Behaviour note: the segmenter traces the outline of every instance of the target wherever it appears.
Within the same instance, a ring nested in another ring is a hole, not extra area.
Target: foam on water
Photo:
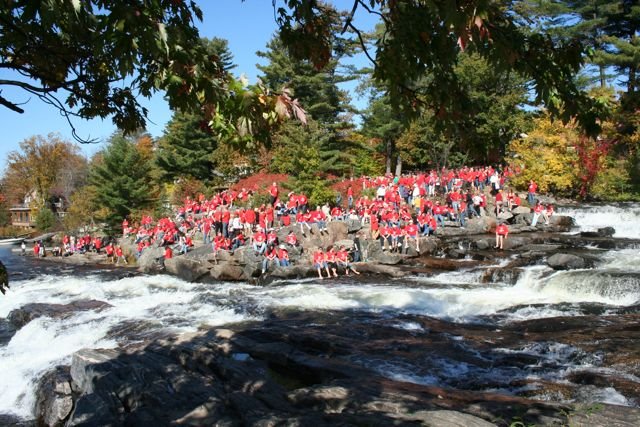
[[[0,348],[0,362],[3,368],[3,379],[0,383],[0,413],[12,413],[21,417],[29,418],[33,412],[35,384],[42,374],[56,365],[68,363],[72,354],[83,348],[112,348],[118,345],[116,341],[107,337],[109,330],[120,323],[128,321],[150,321],[179,332],[193,332],[202,324],[214,326],[253,318],[236,308],[198,302],[202,288],[168,276],[153,276],[129,278],[115,281],[101,281],[96,278],[58,277],[44,276],[37,279],[12,283],[11,298],[0,298],[0,316],[6,317],[10,311],[29,303],[37,302],[53,304],[66,304],[79,299],[93,299],[107,302],[113,306],[99,312],[93,311],[81,312],[65,319],[37,318],[21,328],[6,346]],[[231,293],[249,285],[223,284],[207,287],[208,292],[217,293],[222,301]]]
[[[640,222],[640,204],[636,203],[626,203],[617,205],[605,205],[601,206],[593,205],[584,205],[577,207],[557,207],[558,214],[565,215],[573,217],[580,231],[594,231],[600,228],[612,226],[616,229],[615,237],[640,238],[640,227],[637,226]]]

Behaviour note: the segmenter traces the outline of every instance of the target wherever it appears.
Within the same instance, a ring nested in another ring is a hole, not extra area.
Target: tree
[[[396,159],[396,165],[397,165],[398,154],[396,148],[396,140],[406,126],[407,118],[393,108],[388,93],[381,92],[375,90],[369,101],[369,105],[363,116],[363,123],[362,130],[363,134],[378,141],[385,155],[385,166],[387,175],[392,172],[393,159]],[[396,167],[396,173],[402,166],[402,160],[400,157],[399,168]]]
[[[140,210],[152,208],[157,198],[157,192],[153,185],[151,173],[152,166],[151,161],[145,159],[133,140],[118,133],[111,137],[106,148],[92,162],[89,181],[96,189],[96,201],[99,206],[106,209],[106,222],[112,227],[116,227],[123,219]]]
[[[19,151],[13,151],[8,154],[7,166],[4,177],[6,196],[11,203],[19,203],[30,191],[35,191],[38,206],[45,206],[52,196],[67,197],[79,186],[83,184],[86,176],[87,163],[78,146],[62,139],[57,135],[51,134],[46,137],[40,136],[34,136],[21,142]]]
[[[203,121],[203,117],[192,114],[175,113],[165,129],[164,134],[159,140],[155,160],[161,171],[162,180],[169,182],[182,177],[191,177],[204,182],[210,181],[214,176],[215,164],[212,159],[212,154],[218,146],[217,139]]]
[[[39,209],[35,217],[35,224],[37,229],[44,232],[49,231],[56,225],[57,220],[56,216],[51,209],[47,207],[42,207],[44,208]]]
[[[36,96],[61,111],[69,121],[76,138],[71,118],[112,117],[114,123],[125,132],[132,132],[144,127],[147,111],[139,102],[139,97],[149,97],[157,91],[165,91],[171,109],[194,113],[204,112],[208,121],[223,107],[230,108],[227,112],[233,117],[260,118],[263,112],[275,111],[276,99],[255,86],[241,94],[233,91],[235,79],[227,73],[228,65],[224,56],[211,55],[208,50],[212,42],[202,41],[195,25],[197,20],[202,20],[202,13],[195,1],[155,0],[113,1],[97,0],[77,1],[55,0],[49,1],[25,0],[6,3],[0,10],[0,26],[5,30],[0,33],[0,68],[13,72],[10,77],[0,79],[0,87],[16,87]],[[0,105],[20,113],[24,111],[17,100],[8,99],[0,94]],[[256,99],[261,95],[264,101],[249,108],[232,98],[244,95]],[[283,97],[279,101],[282,106],[278,115],[279,119],[292,113],[290,99]],[[235,125],[224,129],[236,132]]]
[[[576,84],[574,77],[584,63],[584,48],[579,39],[557,40],[548,35],[532,29],[528,22],[515,13],[511,3],[472,0],[467,2],[445,1],[436,2],[423,0],[415,1],[354,0],[351,10],[343,19],[343,31],[351,30],[361,42],[364,50],[374,64],[374,78],[388,90],[391,98],[409,115],[428,107],[441,119],[461,110],[465,100],[460,83],[454,74],[459,52],[472,47],[498,73],[511,69],[532,82],[531,88],[536,94],[536,103],[545,105],[551,113],[567,122],[575,117],[588,133],[594,134],[599,131],[597,120],[605,111],[605,107],[589,97]],[[330,57],[331,36],[327,30],[329,18],[335,12],[332,7],[315,0],[291,0],[286,2],[288,8],[279,8],[277,17],[284,42],[298,55],[310,58],[317,65],[322,66]],[[375,40],[375,54],[371,53],[362,32],[355,26],[355,16],[360,10],[380,16],[383,35]],[[417,85],[425,75],[433,76],[425,85]],[[429,94],[428,102],[421,99],[423,94]]]
[[[568,196],[575,195],[575,191],[578,186],[578,174],[576,166],[578,162],[578,158],[575,148],[579,141],[580,134],[576,128],[575,124],[565,125],[556,121],[552,121],[548,114],[534,120],[533,129],[530,133],[512,141],[508,149],[509,165],[518,173],[511,180],[513,186],[525,190],[530,180],[534,180],[542,193],[551,192],[555,194]]]

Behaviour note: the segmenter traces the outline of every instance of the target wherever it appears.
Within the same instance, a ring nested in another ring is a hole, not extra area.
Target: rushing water
[[[582,316],[595,304],[612,310],[640,303],[640,255],[636,249],[605,253],[596,269],[555,272],[543,266],[527,267],[514,285],[503,283],[480,283],[481,270],[460,271],[375,283],[362,284],[343,279],[333,282],[310,279],[291,282],[283,281],[268,287],[257,287],[245,284],[223,283],[213,285],[191,284],[169,276],[144,276],[119,278],[111,272],[85,271],[81,274],[60,267],[56,270],[4,254],[3,259],[12,271],[24,273],[12,277],[11,290],[6,297],[0,296],[0,318],[5,318],[13,310],[33,302],[63,304],[83,299],[100,300],[111,305],[105,310],[79,312],[63,319],[41,317],[22,327],[0,350],[2,377],[0,384],[0,412],[32,419],[37,379],[52,367],[69,362],[73,353],[81,348],[113,348],[129,337],[119,336],[117,327],[131,323],[142,324],[147,332],[160,331],[189,332],[204,327],[263,318],[271,309],[289,307],[304,310],[347,310],[380,313],[393,317],[408,315],[441,318],[461,324],[492,324],[498,327],[532,319],[541,319],[559,316]],[[517,376],[534,375],[514,372],[507,366],[476,373],[471,367],[452,363],[443,358],[432,362],[439,365],[438,372],[422,372],[413,367],[386,366],[383,361],[373,368],[391,378],[419,383],[447,385],[446,378]],[[539,375],[561,381],[567,372],[596,364],[576,348],[562,343],[533,343],[517,351],[524,354],[541,354],[563,362]],[[603,387],[593,391],[587,400],[597,400],[626,405],[637,405],[612,387]],[[398,319],[398,328],[419,332],[422,328],[419,323]],[[624,215],[636,215],[635,204],[632,210]],[[599,211],[591,216],[609,215]],[[623,233],[632,233],[630,228],[623,228]],[[507,353],[514,350],[496,349]],[[366,365],[379,362],[363,361]]]
[[[599,228],[608,227],[614,227],[616,232],[614,236],[620,238],[640,238],[640,207],[640,203],[621,203],[613,205],[582,205],[574,207],[557,207],[558,214],[570,216],[574,218],[579,231],[594,231]]]

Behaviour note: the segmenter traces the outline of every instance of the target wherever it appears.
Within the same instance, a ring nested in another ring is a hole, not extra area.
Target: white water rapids
[[[579,231],[594,231],[599,228],[608,227],[613,227],[616,231],[613,237],[622,238],[631,238],[640,239],[640,203],[622,203],[615,205],[584,205],[576,207],[557,207],[557,214],[571,216],[575,221]]]
[[[147,276],[108,280],[93,276],[41,276],[12,283],[10,297],[0,297],[0,318],[6,317],[11,311],[29,303],[66,304],[83,298],[108,302],[112,307],[103,310],[77,313],[65,319],[39,318],[30,322],[19,330],[6,346],[0,347],[0,362],[3,372],[0,388],[0,413],[8,413],[27,418],[33,417],[36,381],[48,370],[57,365],[68,363],[73,353],[82,348],[116,348],[118,336],[110,336],[109,329],[125,322],[149,322],[157,330],[169,328],[174,331],[193,331],[202,326],[213,326],[259,318],[270,308],[281,307],[314,310],[318,309],[383,311],[392,315],[406,313],[444,318],[464,322],[512,308],[506,315],[508,321],[573,314],[569,311],[554,308],[554,304],[587,302],[623,306],[636,303],[640,298],[640,282],[627,279],[618,284],[611,282],[610,286],[595,287],[592,271],[550,272],[546,267],[529,267],[514,286],[503,284],[479,284],[477,274],[470,272],[458,272],[375,285],[346,282],[322,282],[310,279],[293,282],[283,282],[270,287],[258,287],[235,283],[211,285],[191,284],[169,276]],[[606,274],[617,271],[640,272],[640,260],[636,250],[609,253],[597,282],[606,283]]]

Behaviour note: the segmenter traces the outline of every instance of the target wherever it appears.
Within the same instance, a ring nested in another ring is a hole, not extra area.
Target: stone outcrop
[[[533,356],[519,350],[533,342],[559,342],[584,346],[585,356],[592,350],[582,338],[586,332],[594,337],[592,348],[612,356],[610,364],[623,363],[624,357],[638,357],[638,349],[632,339],[625,345],[598,339],[627,333],[638,326],[637,316],[601,319],[597,315],[577,323],[573,318],[537,319],[499,329],[489,326],[456,324],[421,316],[404,318],[420,326],[418,330],[398,329],[396,320],[372,313],[332,312],[273,312],[264,322],[246,323],[177,336],[167,335],[153,341],[118,350],[81,350],[74,355],[69,370],[59,369],[45,378],[38,394],[38,419],[51,421],[51,425],[309,425],[317,426],[354,425],[380,426],[397,425],[468,426],[508,425],[515,420],[526,425],[606,425],[609,417],[619,426],[636,426],[640,420],[640,409],[601,404],[586,417],[585,405],[557,404],[479,391],[484,388],[502,387],[491,371],[493,365],[508,362],[513,369],[525,371],[533,364],[545,363],[545,352]],[[443,385],[421,385],[392,379],[375,366],[410,366],[419,376],[421,371],[440,379]],[[461,363],[476,374],[461,380],[451,376],[449,364]],[[544,392],[543,381],[532,379],[529,385],[516,377],[511,384],[538,393]],[[580,391],[580,385],[568,385],[561,391],[567,400]],[[73,390],[73,411],[67,416],[69,389]],[[495,352],[495,342],[514,351],[503,353]],[[583,373],[582,384],[592,381],[608,381],[604,378],[587,378]],[[440,367],[436,361],[443,359],[450,363]]]
[[[587,263],[584,258],[572,254],[564,253],[557,253],[547,258],[547,265],[556,270],[582,269],[586,267]]]

